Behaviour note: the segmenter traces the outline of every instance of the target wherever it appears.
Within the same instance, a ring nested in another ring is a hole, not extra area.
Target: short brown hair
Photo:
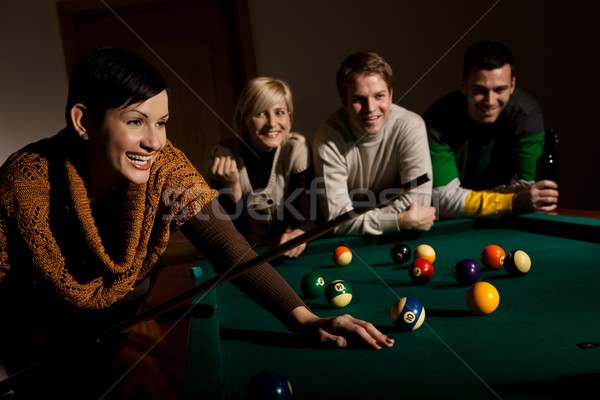
[[[382,56],[375,52],[359,52],[348,56],[341,65],[337,73],[336,80],[337,89],[341,100],[345,102],[347,94],[348,82],[358,76],[365,74],[369,75],[374,74],[379,75],[387,84],[388,90],[392,90],[393,82],[392,68]]]

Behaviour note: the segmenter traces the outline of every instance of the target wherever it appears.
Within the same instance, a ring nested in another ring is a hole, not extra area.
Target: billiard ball
[[[289,400],[293,399],[293,391],[292,386],[288,378],[279,372],[272,370],[263,370],[254,375],[248,383],[246,390],[246,400]]]
[[[315,272],[311,272],[303,276],[301,283],[301,289],[304,295],[309,298],[315,298],[320,296],[324,293],[325,289],[325,281],[323,277],[319,274]]]
[[[532,264],[531,260],[528,254],[521,250],[513,250],[506,255],[504,262],[504,266],[506,270],[510,275],[515,276],[523,276],[529,272]]]
[[[333,253],[333,259],[334,263],[340,266],[347,266],[352,260],[352,253],[350,249],[348,247],[344,246],[337,246]]]
[[[500,297],[497,289],[492,284],[482,281],[473,283],[469,288],[466,295],[466,302],[469,309],[473,312],[480,315],[489,314],[495,311],[499,305]]]
[[[423,258],[420,258],[413,260],[408,269],[408,273],[410,278],[416,283],[421,284],[429,282],[432,278],[434,274],[434,268],[433,264],[429,261]]]
[[[457,282],[461,285],[469,285],[479,280],[481,273],[481,268],[478,263],[474,260],[468,258],[464,258],[456,262],[453,268],[453,275]]]
[[[482,251],[480,255],[481,262],[486,268],[495,270],[500,269],[503,265],[506,254],[504,250],[499,246],[494,244],[490,244],[485,247]]]
[[[413,331],[419,329],[425,320],[425,309],[420,301],[415,298],[406,296],[399,299],[391,306],[391,318],[395,326],[399,328],[402,331]]]
[[[390,250],[390,255],[395,264],[402,265],[409,261],[411,257],[411,249],[407,244],[403,243],[396,243]]]
[[[351,302],[353,295],[352,289],[350,285],[344,280],[339,279],[333,281],[327,285],[325,292],[325,296],[328,303],[332,306],[340,308],[347,306]]]
[[[427,260],[432,263],[434,263],[436,256],[434,249],[430,246],[426,244],[421,244],[415,248],[414,254],[414,258],[416,259],[418,258],[422,258]]]

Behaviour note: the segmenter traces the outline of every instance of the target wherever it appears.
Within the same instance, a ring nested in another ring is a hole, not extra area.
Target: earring
[[[84,131],[82,134],[80,134],[81,139],[86,140],[88,140],[89,137],[87,132]]]

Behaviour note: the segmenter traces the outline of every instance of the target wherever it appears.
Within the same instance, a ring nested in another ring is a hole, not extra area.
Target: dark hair
[[[508,47],[498,41],[490,40],[487,40],[476,43],[466,50],[464,57],[463,68],[463,76],[466,77],[470,71],[471,67],[475,67],[479,69],[488,70],[498,69],[507,64],[509,64],[511,68],[511,75],[514,76],[515,64],[515,59],[513,54]]]
[[[374,52],[360,52],[351,55],[346,58],[341,65],[337,73],[336,80],[336,84],[341,101],[346,101],[348,82],[352,79],[359,75],[366,74],[374,74],[378,75],[386,82],[388,89],[391,89],[393,84],[392,69],[382,56]]]
[[[167,89],[167,83],[157,70],[142,57],[126,49],[106,47],[100,47],[89,52],[78,59],[72,71],[69,84],[69,90],[65,116],[67,122],[67,126],[72,127],[70,111],[73,106],[78,103],[84,104],[90,115],[91,123],[97,126],[102,123],[107,110],[113,108],[122,108],[148,99]]]

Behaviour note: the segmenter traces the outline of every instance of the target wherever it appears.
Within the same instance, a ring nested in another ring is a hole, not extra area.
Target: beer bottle
[[[558,136],[554,129],[550,128],[545,131],[545,139],[542,153],[537,162],[536,181],[545,180],[550,180],[558,183],[558,169],[559,165],[558,161],[557,152]]]

